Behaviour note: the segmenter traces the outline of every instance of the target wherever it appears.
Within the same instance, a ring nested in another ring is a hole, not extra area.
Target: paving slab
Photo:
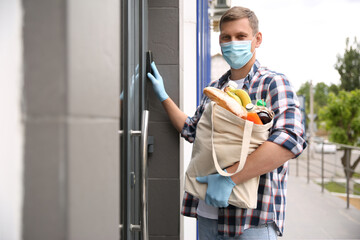
[[[278,240],[311,239],[360,239],[360,210],[359,210],[351,206],[348,210],[346,207],[346,202],[338,197],[333,195],[325,190],[323,194],[321,191],[321,187],[315,183],[311,181],[308,184],[306,177],[298,177],[290,174],[288,182],[287,203],[284,236]]]

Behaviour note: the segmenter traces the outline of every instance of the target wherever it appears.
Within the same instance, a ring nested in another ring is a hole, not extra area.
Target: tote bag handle
[[[243,139],[240,156],[239,163],[237,170],[233,173],[230,173],[223,171],[218,162],[215,150],[213,137],[214,133],[214,125],[213,121],[214,121],[213,117],[215,109],[214,107],[215,103],[211,103],[212,112],[211,117],[211,122],[212,128],[211,135],[212,155],[214,164],[217,171],[220,175],[225,176],[232,176],[242,170],[245,164],[248,154],[250,145],[250,141],[252,132],[253,125],[254,123],[250,121],[245,121]]]

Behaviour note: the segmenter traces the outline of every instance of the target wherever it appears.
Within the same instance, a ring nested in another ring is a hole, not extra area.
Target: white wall
[[[211,57],[211,81],[213,81],[217,80],[226,72],[231,68],[229,66],[221,54],[216,54]],[[213,43],[212,41],[212,44],[219,44],[217,43]]]
[[[180,107],[184,112],[190,116],[192,116],[196,109],[196,1],[192,0],[187,0],[183,1],[179,1],[180,5]],[[181,239],[190,240],[196,239],[196,219],[187,217],[184,217],[182,223],[182,228]],[[180,143],[181,145],[181,163],[184,165],[180,168],[181,170],[182,177],[181,179],[183,185],[183,176],[190,161],[192,148],[192,144],[189,143],[182,139]],[[181,197],[183,193],[183,187],[181,187]]]
[[[22,163],[23,127],[21,116],[22,73],[22,12],[20,0],[0,0],[0,64],[1,68],[0,73],[0,138],[0,239],[13,240],[17,240],[21,239],[22,199],[23,194],[22,177],[23,161]]]

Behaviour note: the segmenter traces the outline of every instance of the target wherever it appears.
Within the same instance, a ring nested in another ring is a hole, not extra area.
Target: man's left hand
[[[208,185],[205,201],[206,203],[215,207],[225,207],[229,206],[228,201],[231,194],[232,190],[236,184],[234,183],[230,177],[221,176],[220,174],[213,174],[207,176],[201,177],[197,177],[196,180],[201,183],[207,183]]]

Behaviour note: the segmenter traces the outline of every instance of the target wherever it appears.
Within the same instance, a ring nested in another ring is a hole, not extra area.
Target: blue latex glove
[[[148,78],[150,79],[153,85],[153,90],[154,88],[155,93],[160,101],[162,102],[168,98],[170,97],[166,93],[164,85],[163,80],[156,67],[155,62],[152,62],[151,65],[154,74],[153,76],[150,72],[148,73],[147,74]]]
[[[232,190],[236,185],[232,180],[230,177],[226,177],[222,176],[219,174],[214,174],[202,177],[197,177],[196,180],[201,183],[206,183],[208,184],[205,201],[206,203],[215,207],[225,207],[229,206],[228,201],[231,194]]]

